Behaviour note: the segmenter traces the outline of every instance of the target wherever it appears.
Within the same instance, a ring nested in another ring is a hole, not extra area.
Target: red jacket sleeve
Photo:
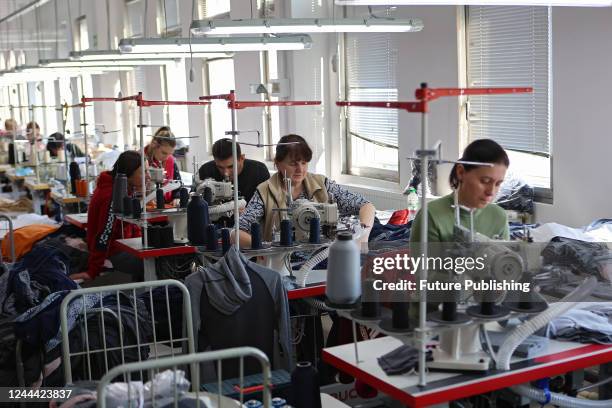
[[[93,194],[88,211],[87,242],[89,251],[88,268],[87,272],[92,279],[96,277],[100,272],[110,250],[110,244],[104,251],[97,248],[97,239],[103,230],[109,213],[110,207],[111,196],[106,197],[100,194],[97,195]]]

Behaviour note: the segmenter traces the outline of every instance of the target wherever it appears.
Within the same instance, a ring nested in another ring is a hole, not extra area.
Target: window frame
[[[209,63],[217,61],[222,60],[231,60],[234,62],[232,57],[222,57],[220,58],[212,58],[204,60],[202,67],[203,76],[204,94],[211,94],[211,83]],[[212,146],[215,141],[213,138],[213,119],[212,104],[207,106],[206,121],[206,126],[205,124],[206,131],[207,149],[207,153],[212,157]],[[235,77],[234,79],[234,85],[235,83]],[[223,137],[229,137],[224,135]]]
[[[178,0],[172,0],[175,4],[176,8],[177,18],[176,24],[166,27],[166,19],[167,11],[166,2],[169,0],[158,0],[157,4],[158,28],[158,34],[162,37],[176,37],[181,35],[182,31],[180,15],[180,4]]]
[[[213,18],[217,19],[230,18],[230,8],[220,13],[214,14],[208,14],[207,12],[208,8],[207,3],[210,0],[198,0],[197,6],[198,8],[198,15],[200,19],[206,19]],[[226,0],[229,4],[231,0]]]
[[[145,4],[146,0],[125,0],[124,27],[124,36],[127,38],[141,38],[145,37],[146,16],[144,10],[146,9]],[[141,24],[141,33],[134,33],[130,11],[130,5],[140,4],[143,9],[143,16],[144,17],[140,18]]]
[[[341,112],[340,129],[340,133],[342,137],[342,144],[341,148],[342,154],[342,174],[352,176],[368,178],[396,183],[400,183],[400,141],[399,136],[397,149],[398,153],[398,171],[387,170],[373,167],[353,167],[352,162],[352,147],[351,138],[360,136],[350,134],[350,120],[347,108],[343,108]],[[339,71],[341,74],[339,78],[341,99],[347,99],[349,92],[347,53],[346,39],[347,33],[338,35],[339,39],[340,59],[339,63],[340,67]],[[398,136],[399,134],[399,119],[398,121]]]
[[[534,186],[534,200],[540,203],[553,204],[554,190],[554,157],[553,112],[553,80],[552,57],[552,10],[548,6],[548,47],[549,47],[547,64],[548,66],[548,96],[549,143],[548,164],[550,168],[549,188],[544,187]],[[463,48],[460,52],[462,64],[464,83],[469,84],[469,25],[469,7],[482,7],[480,6],[462,6],[462,14],[461,19],[463,27],[461,34],[463,38],[461,42]],[[469,97],[464,101],[465,111],[465,115],[461,115],[462,127],[464,126],[465,134],[462,134],[462,139],[467,143],[472,141],[470,132],[469,107]],[[542,154],[521,151],[520,152],[540,156]],[[519,150],[507,149],[512,151],[519,152]]]

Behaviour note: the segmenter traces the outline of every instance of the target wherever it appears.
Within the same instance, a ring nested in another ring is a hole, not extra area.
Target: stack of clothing
[[[599,303],[595,304],[587,304],[584,308],[572,310],[552,320],[548,326],[547,333],[549,337],[557,339],[585,343],[612,344],[612,305]]]

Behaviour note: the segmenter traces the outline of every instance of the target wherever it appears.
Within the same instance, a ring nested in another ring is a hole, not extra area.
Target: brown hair
[[[26,126],[26,130],[30,130],[35,127],[36,129],[40,130],[40,127],[37,122],[33,121],[30,121]]]
[[[11,130],[14,131],[16,130],[18,125],[17,124],[16,120],[12,118],[9,118],[4,121],[5,130],[9,131],[9,127],[11,127]]]
[[[312,158],[312,151],[303,137],[295,134],[289,134],[281,137],[276,147],[274,161],[277,162],[283,161],[287,156],[296,161],[301,160],[310,162]]]
[[[160,145],[165,144],[171,147],[176,147],[176,142],[174,134],[171,132],[170,127],[166,126],[161,126],[155,133],[153,138],[153,142],[155,142]]]

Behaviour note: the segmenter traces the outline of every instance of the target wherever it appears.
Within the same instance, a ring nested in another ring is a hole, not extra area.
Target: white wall
[[[612,217],[611,195],[612,189],[612,161],[610,157],[612,150],[612,40],[612,8],[561,8],[553,9],[553,125],[552,129],[553,147],[553,183],[554,205],[537,205],[536,209],[538,222],[558,222],[572,226],[583,226],[597,218]]]

